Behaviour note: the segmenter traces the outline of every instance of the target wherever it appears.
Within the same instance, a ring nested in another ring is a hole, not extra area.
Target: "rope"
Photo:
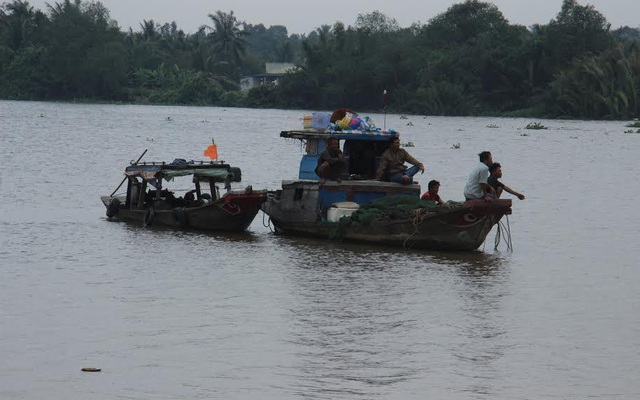
[[[272,204],[269,200],[273,197],[273,194],[269,193],[267,194],[268,198],[266,203],[268,204],[268,213],[263,210],[262,211],[263,215],[262,220],[263,226],[269,228],[270,232],[275,233],[276,233],[275,226],[272,226],[272,222],[270,216],[272,208]],[[269,217],[267,218],[266,219],[266,224],[265,221],[265,217]]]
[[[507,223],[506,225],[501,221],[498,222],[496,235],[494,243],[494,251],[498,250],[499,245],[503,234],[506,238],[507,247],[507,251],[513,252],[513,246],[511,233],[509,220],[508,215],[505,215]]]
[[[403,249],[409,249],[415,244],[415,240],[411,245],[407,246],[408,241],[414,236],[418,233],[418,226],[422,223],[428,212],[428,209],[417,209],[412,211],[415,216],[412,221],[412,223],[414,230],[403,242]]]
[[[502,233],[501,227],[499,222],[498,221],[496,234],[494,242],[494,251],[496,251],[497,250],[501,240],[501,231]]]
[[[510,228],[509,219],[508,215],[506,215],[507,224],[507,228],[508,238],[509,247],[513,253],[513,248],[512,237]]]

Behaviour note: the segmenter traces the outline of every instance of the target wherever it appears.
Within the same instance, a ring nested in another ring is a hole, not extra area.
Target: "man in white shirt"
[[[479,154],[479,159],[480,161],[472,171],[466,184],[464,190],[464,195],[466,200],[479,199],[483,198],[488,199],[489,194],[494,193],[493,189],[487,182],[489,175],[489,167],[493,162],[491,153],[488,151],[484,151]]]

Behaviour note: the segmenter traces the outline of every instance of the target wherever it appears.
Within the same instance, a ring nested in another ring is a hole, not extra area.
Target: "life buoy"
[[[150,207],[146,212],[143,221],[143,226],[146,227],[152,224],[155,216],[155,209],[154,207]]]
[[[466,222],[472,223],[477,221],[478,219],[476,215],[469,213],[468,213],[464,215],[463,218]]]
[[[111,218],[118,214],[120,207],[121,203],[119,199],[117,198],[112,198],[107,206],[106,215],[109,218]]]

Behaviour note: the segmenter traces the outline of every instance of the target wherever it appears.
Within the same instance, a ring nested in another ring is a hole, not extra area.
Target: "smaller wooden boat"
[[[243,190],[231,190],[231,182],[241,182],[241,170],[220,161],[188,161],[181,159],[177,159],[170,163],[162,162],[151,162],[133,163],[126,167],[124,174],[127,184],[126,195],[100,196],[106,208],[106,215],[110,220],[134,222],[146,226],[152,225],[212,231],[228,231],[237,232],[246,230],[253,220],[267,196],[267,190],[255,190],[249,185]],[[179,196],[172,190],[163,187],[163,183],[171,182],[178,192],[185,192]],[[226,191],[221,195],[217,183],[222,183]]]

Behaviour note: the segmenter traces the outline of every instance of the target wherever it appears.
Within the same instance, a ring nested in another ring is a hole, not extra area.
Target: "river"
[[[243,169],[241,187],[251,184],[256,189],[277,189],[282,179],[295,179],[302,150],[299,143],[278,137],[281,130],[302,127],[302,116],[310,111],[255,110],[230,108],[68,104],[0,101],[0,355],[0,400],[129,399],[629,399],[640,399],[640,245],[640,219],[637,208],[640,135],[622,122],[370,115],[378,126],[397,129],[408,151],[426,165],[426,173],[416,177],[425,192],[428,179],[439,179],[442,199],[461,200],[463,187],[480,151],[490,150],[503,169],[503,182],[527,196],[522,202],[515,198],[509,222],[513,251],[508,251],[504,237],[495,250],[495,230],[477,253],[445,253],[376,247],[276,236],[260,212],[246,234],[212,234],[160,230],[107,221],[99,196],[111,193],[121,181],[124,167],[147,149],[144,160],[198,159],[214,137],[220,158]],[[530,122],[538,122],[549,129],[524,129]],[[81,372],[82,367],[102,368],[100,373]]]

